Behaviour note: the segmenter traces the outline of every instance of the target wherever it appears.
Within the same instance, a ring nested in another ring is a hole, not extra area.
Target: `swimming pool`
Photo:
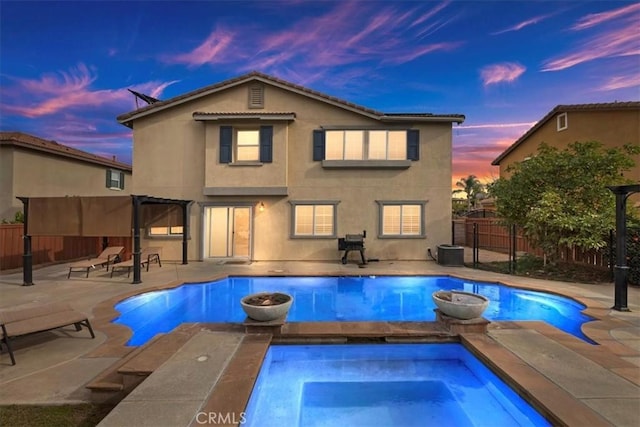
[[[231,277],[204,284],[187,284],[171,289],[149,292],[126,299],[114,307],[122,314],[113,322],[132,328],[133,335],[126,345],[142,345],[157,334],[169,332],[182,323],[195,322],[244,322],[245,316],[240,305],[241,298],[249,294],[264,291],[278,291],[290,294],[295,298],[287,318],[287,322],[328,321],[434,321],[435,315],[431,294],[436,291],[457,289],[480,294],[489,298],[490,304],[483,316],[491,321],[528,320],[544,321],[586,341],[593,342],[581,333],[581,325],[593,319],[580,312],[586,307],[571,299],[547,293],[517,289],[493,283],[476,282],[445,276],[382,276],[342,277]]]
[[[272,345],[268,351],[244,414],[247,426],[292,426],[306,427],[343,426],[460,426],[547,426],[551,424],[460,344],[345,344],[339,345]]]

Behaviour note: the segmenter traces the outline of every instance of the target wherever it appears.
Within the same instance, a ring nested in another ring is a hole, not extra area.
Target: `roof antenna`
[[[126,89],[129,91],[135,96],[136,108],[136,109],[139,108],[138,99],[139,99],[147,103],[147,105],[150,105],[160,101],[160,100],[144,94],[135,91],[130,89]]]

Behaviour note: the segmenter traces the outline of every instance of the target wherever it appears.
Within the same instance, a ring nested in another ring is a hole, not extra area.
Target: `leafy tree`
[[[630,169],[636,164],[631,157],[640,153],[640,145],[625,145],[620,148],[605,148],[597,141],[571,143],[567,149],[561,150],[542,143],[536,155],[525,161],[512,165],[508,170],[511,174],[509,178],[500,178],[489,186],[489,193],[495,198],[498,215],[504,219],[506,225],[517,225],[522,227],[526,236],[543,250],[546,259],[554,260],[559,245],[586,249],[599,249],[607,244],[607,232],[615,227],[615,196],[606,186],[624,184],[630,182],[622,177],[622,172]]]
[[[475,203],[478,197],[484,193],[484,186],[475,175],[471,175],[459,179],[455,185],[459,188],[452,192],[453,194],[462,193],[462,192],[466,193],[467,207],[467,212],[471,211],[472,207],[475,207]]]

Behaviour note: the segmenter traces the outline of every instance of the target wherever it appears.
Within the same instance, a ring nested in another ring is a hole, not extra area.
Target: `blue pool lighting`
[[[167,333],[183,323],[200,322],[243,322],[246,316],[239,303],[242,297],[259,292],[283,292],[292,295],[294,300],[287,318],[287,322],[333,321],[435,321],[432,293],[439,290],[461,290],[486,296],[491,301],[483,316],[490,321],[543,321],[588,342],[593,343],[581,331],[581,325],[593,319],[581,312],[585,306],[571,299],[548,293],[519,289],[492,283],[475,282],[446,276],[367,276],[363,277],[232,277],[204,284],[187,284],[171,289],[148,292],[127,299],[115,305],[120,315],[114,322],[131,328],[134,334],[127,344],[135,346],[142,345],[159,333]]]
[[[339,345],[273,345],[269,348],[245,412],[246,426],[273,427],[394,426],[508,427],[523,426],[550,426],[549,422],[460,344],[343,344]]]

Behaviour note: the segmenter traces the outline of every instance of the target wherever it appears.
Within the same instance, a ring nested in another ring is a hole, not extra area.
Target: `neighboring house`
[[[500,166],[500,178],[509,176],[507,170],[509,166],[535,155],[539,146],[543,142],[560,149],[566,148],[572,142],[600,141],[605,147],[621,147],[625,144],[640,144],[640,102],[615,102],[611,103],[580,104],[576,105],[558,105],[491,163],[495,166]],[[640,158],[636,158],[636,166],[625,175],[634,182],[640,182]]]
[[[451,242],[451,196],[452,124],[464,122],[461,114],[399,113],[382,113],[261,73],[253,72],[164,101],[158,101],[117,118],[120,123],[133,129],[134,194],[195,201],[190,210],[188,258],[202,260],[339,260],[338,237],[368,231],[365,243],[368,257],[382,259],[426,260],[428,248]],[[179,259],[182,227],[176,214],[146,224],[144,245],[163,245],[163,258]]]
[[[130,165],[98,156],[57,143],[20,132],[0,132],[0,219],[13,220],[17,211],[23,210],[23,203],[15,197],[82,196],[101,196],[131,194],[129,189],[132,169]]]

